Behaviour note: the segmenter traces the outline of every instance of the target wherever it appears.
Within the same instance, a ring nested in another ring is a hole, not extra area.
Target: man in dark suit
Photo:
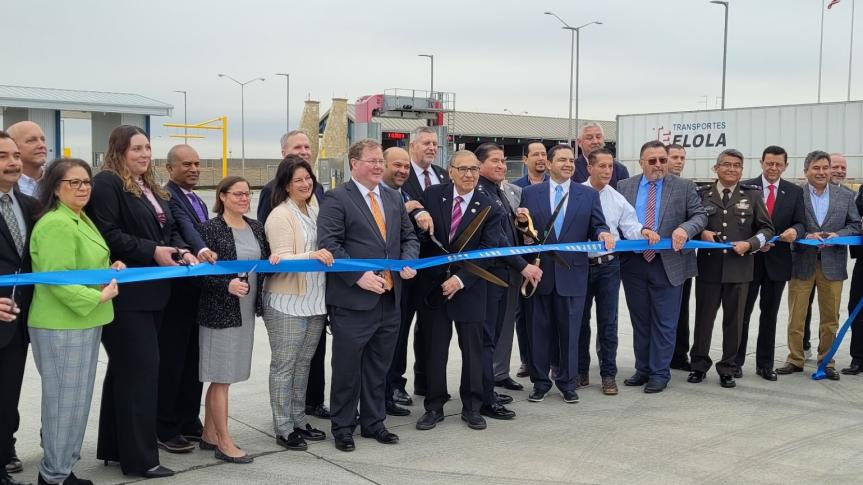
[[[848,368],[843,368],[840,372],[845,375],[857,375],[863,372],[863,311],[857,317],[852,324],[851,330],[850,355],[852,360]],[[855,261],[850,285],[850,289],[848,305],[848,312],[851,313],[863,296],[863,246],[849,246],[849,251],[851,256]],[[855,204],[859,213],[863,215],[863,185],[861,185],[855,197]]]
[[[581,154],[577,158],[575,162],[575,169],[572,178],[574,181],[580,184],[588,180],[589,176],[587,158],[591,152],[605,147],[603,127],[595,122],[587,122],[580,127],[577,142],[578,146],[581,150]],[[626,167],[618,161],[614,160],[614,167],[611,180],[609,184],[616,189],[619,181],[629,178],[629,173]]]
[[[402,187],[402,193],[411,200],[420,201],[424,190],[433,185],[448,183],[450,179],[446,171],[433,163],[437,156],[438,150],[438,139],[435,130],[426,126],[421,126],[411,132],[409,145],[410,159],[410,170],[407,178]],[[424,356],[424,345],[422,341],[422,332],[417,321],[414,331],[413,349],[415,358],[414,369],[414,394],[424,396],[426,387],[426,374],[423,368],[426,360]],[[406,303],[402,310],[402,328],[409,328],[417,309],[422,302],[423,295],[416,294],[414,288],[416,281],[405,281],[402,289],[407,293],[405,297]],[[398,392],[400,385],[403,391],[407,380],[403,377],[405,370],[397,376],[393,376],[394,384],[394,401],[398,404],[409,404],[410,400],[406,392]]]
[[[391,363],[399,329],[401,280],[413,278],[417,272],[405,265],[400,272],[380,271],[327,273],[326,302],[329,308],[333,339],[331,397],[332,429],[336,448],[342,451],[352,451],[355,447],[352,434],[356,426],[357,403],[360,403],[359,417],[362,435],[386,444],[396,444],[399,437],[385,429],[385,395],[387,371]],[[352,144],[348,153],[352,179],[325,194],[318,217],[318,246],[331,252],[336,259],[363,258],[414,260],[418,255],[419,245],[402,199],[396,191],[380,186],[385,162],[380,144],[372,139],[364,139]]]
[[[483,353],[484,341],[483,323],[487,310],[486,306],[477,303],[485,300],[489,284],[463,266],[440,265],[423,270],[418,280],[417,291],[425,295],[425,303],[418,311],[426,347],[427,392],[424,404],[426,411],[416,425],[419,430],[433,429],[444,418],[443,406],[447,399],[446,367],[454,321],[462,356],[461,382],[459,391],[462,403],[462,419],[472,429],[486,429],[486,423],[480,414],[484,393],[483,370]],[[479,176],[478,159],[470,151],[459,151],[453,154],[449,170],[452,182],[429,187],[423,194],[422,202],[434,222],[434,240],[426,233],[422,234],[421,257],[439,256],[464,250],[493,248],[499,245],[501,213],[493,208],[493,199],[476,189]],[[455,247],[467,227],[487,208],[489,212],[485,220],[463,247]],[[487,267],[494,262],[484,259],[476,264]]]
[[[760,295],[759,305],[760,311],[756,353],[756,373],[767,381],[775,381],[777,376],[774,370],[775,341],[777,317],[786,283],[791,277],[792,261],[790,244],[804,231],[805,215],[802,189],[797,185],[782,179],[781,175],[787,167],[787,153],[781,146],[768,146],[763,152],[761,159],[762,175],[742,183],[759,187],[768,213],[774,226],[775,234],[779,235],[780,240],[766,245],[755,254],[753,279],[749,285],[744,312],[740,343],[736,358],[737,372],[734,377],[741,377],[746,355],[749,332],[749,322],[757,299]]]
[[[639,222],[659,233],[660,237],[672,239],[673,251],[646,251],[638,253],[622,253],[621,258],[621,275],[626,299],[632,321],[636,373],[623,382],[628,386],[644,386],[644,393],[662,393],[670,379],[669,365],[673,354],[677,323],[679,315],[683,281],[697,275],[695,251],[682,249],[687,240],[700,234],[706,225],[707,218],[694,182],[667,173],[668,153],[664,144],[655,140],[643,144],[640,151],[641,174],[620,182],[617,189],[636,210]]]
[[[306,396],[305,410],[306,414],[329,420],[331,414],[324,403],[325,381],[325,357],[327,336],[326,325],[323,329],[310,365]],[[293,130],[284,134],[280,139],[282,163],[287,163],[285,159],[289,155],[296,155],[312,164],[310,139],[303,130]],[[271,180],[263,186],[259,195],[257,214],[257,219],[264,224],[272,209],[272,193],[274,189],[275,180]],[[314,188],[314,195],[320,203],[325,193],[322,185],[316,182]]]
[[[733,244],[733,249],[702,249],[697,252],[698,274],[696,281],[696,308],[693,344],[691,352],[691,372],[688,379],[690,383],[701,383],[712,364],[710,349],[715,319],[721,305],[723,311],[722,324],[722,356],[715,366],[722,388],[732,388],[736,386],[734,379],[737,369],[736,359],[739,346],[747,292],[754,270],[754,252],[764,246],[775,232],[758,186],[740,184],[745,163],[742,153],[735,149],[726,149],[719,154],[714,169],[717,175],[717,182],[700,187],[702,203],[709,219],[700,239],[707,242],[725,242]]]
[[[16,452],[14,434],[18,428],[20,420],[18,405],[22,385],[28,345],[27,314],[32,294],[32,286],[23,286],[15,290],[14,306],[19,310],[14,321],[3,318],[0,322],[0,466],[0,485],[15,485],[21,483],[12,479],[8,474],[20,472],[23,468]],[[31,272],[28,242],[39,207],[38,201],[18,191],[17,184],[22,171],[22,164],[18,147],[9,135],[0,130],[0,275],[18,272]],[[9,314],[13,287],[2,287],[0,291],[0,299],[4,304],[5,312]]]
[[[562,393],[565,403],[577,403],[579,399],[576,389],[578,366],[578,341],[587,286],[588,264],[587,254],[583,252],[560,252],[559,256],[568,264],[568,268],[548,256],[541,258],[542,276],[531,304],[530,348],[531,352],[531,380],[535,386],[528,399],[532,402],[541,402],[553,384],[549,377],[551,353],[556,346],[560,355],[559,369],[554,382]],[[536,228],[545,228],[549,223],[556,208],[560,207],[546,243],[580,242],[591,240],[603,240],[606,250],[614,249],[615,240],[605,223],[598,192],[588,187],[572,182],[575,156],[569,145],[557,145],[549,151],[550,181],[527,187],[523,190],[521,207],[527,208]],[[553,338],[552,327],[557,327],[557,339]]]
[[[158,335],[160,352],[157,421],[157,433],[159,448],[172,453],[183,453],[192,451],[200,438],[203,427],[199,417],[201,401],[202,384],[198,378],[199,364],[198,326],[196,322],[200,292],[194,282],[186,279],[171,280],[172,291]],[[170,178],[165,187],[171,195],[168,204],[183,240],[187,242],[200,261],[215,263],[217,255],[207,247],[198,231],[198,226],[209,218],[206,203],[193,191],[199,180],[200,159],[196,151],[190,146],[184,144],[172,147],[168,152],[166,167]]]

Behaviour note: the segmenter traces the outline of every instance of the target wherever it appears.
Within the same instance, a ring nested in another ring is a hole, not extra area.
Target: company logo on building
[[[666,144],[674,143],[682,146],[685,148],[696,148],[723,147],[727,146],[726,137],[726,121],[707,121],[705,122],[677,123],[677,122],[672,123],[670,130],[662,126],[656,128],[657,139]]]

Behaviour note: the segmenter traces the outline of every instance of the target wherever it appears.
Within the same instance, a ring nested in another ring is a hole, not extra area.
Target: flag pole
[[[824,0],[824,2],[819,2],[821,9],[820,37],[819,52],[818,74],[817,95],[817,102],[820,103],[821,101],[821,94],[822,72],[823,48],[824,24],[824,15],[826,7],[825,3],[829,0]]]
[[[855,4],[855,0],[852,0],[851,17],[849,55],[848,79],[847,90],[847,101],[851,101],[851,90],[852,72],[852,68],[854,33],[854,24]]]

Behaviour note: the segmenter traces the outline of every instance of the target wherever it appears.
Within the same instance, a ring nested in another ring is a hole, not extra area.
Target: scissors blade
[[[569,192],[567,192],[560,200],[552,214],[550,219],[544,229],[542,234],[542,238],[539,242],[540,245],[545,244],[545,243],[549,237],[551,232],[564,204],[565,204],[568,198]]]
[[[470,223],[456,240],[453,245],[457,252],[462,252],[463,250],[473,237],[485,220],[492,206],[486,206]]]
[[[467,271],[483,279],[488,282],[503,288],[507,288],[510,286],[506,282],[487,270],[469,261],[461,261]]]

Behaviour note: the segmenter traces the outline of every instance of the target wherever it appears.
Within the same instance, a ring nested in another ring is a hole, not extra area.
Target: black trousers
[[[735,361],[738,367],[742,367],[745,362],[747,350],[750,320],[754,307],[756,299],[760,297],[759,302],[760,313],[756,352],[756,368],[769,369],[774,368],[776,327],[777,323],[777,317],[783,292],[786,285],[786,281],[773,281],[769,279],[766,272],[756,267],[755,278],[749,285],[742,324],[740,342]],[[756,254],[756,265],[763,264],[763,258],[758,258]]]
[[[689,305],[691,293],[693,278],[688,278],[683,282],[682,289],[682,298],[676,333],[675,346],[672,361],[672,365],[677,365],[686,362],[690,348],[689,339],[690,335],[689,316],[690,305]]]
[[[398,336],[399,322],[399,306],[394,297],[393,292],[389,291],[382,295],[379,303],[375,308],[365,311],[351,310],[336,306],[331,306],[332,357],[332,377],[330,399],[330,406],[333,436],[340,436],[353,433],[356,423],[357,404],[359,406],[361,429],[373,434],[384,427],[386,377]]]
[[[447,375],[446,370],[454,322],[449,318],[444,308],[423,311],[423,340],[426,344],[425,353],[427,376],[427,393],[423,403],[426,411],[441,411],[449,396],[447,388]],[[483,348],[484,344],[483,329],[483,322],[456,322],[455,326],[462,358],[462,366],[459,392],[462,403],[462,411],[467,414],[477,414],[483,401],[484,388],[483,369]]]
[[[322,329],[321,336],[310,364],[309,375],[307,384],[306,401],[306,406],[317,406],[324,403],[325,381],[325,362],[327,331],[326,324]]]
[[[0,475],[5,475],[5,466],[11,458],[15,442],[14,433],[18,430],[20,419],[18,408],[28,348],[28,343],[17,321],[10,323],[0,323],[4,325],[15,325],[16,329],[11,339],[7,345],[0,349],[0,467],[4,467]],[[38,408],[38,403],[31,403],[31,407]]]
[[[392,362],[388,370],[386,396],[391,401],[394,390],[406,390],[407,380],[405,376],[407,369],[407,351],[409,340],[410,328],[419,307],[418,291],[414,280],[402,280],[400,311],[400,325]],[[413,345],[415,362],[414,368],[415,380],[415,388],[419,382],[420,389],[426,388],[425,379],[425,350],[420,333],[420,324],[417,320],[414,335]]]
[[[723,335],[722,354],[720,361],[716,362],[716,370],[719,375],[731,375],[737,367],[735,360],[739,345],[744,308],[749,283],[718,283],[706,282],[700,279],[696,281],[696,305],[693,344],[690,354],[692,370],[696,371],[707,372],[712,364],[710,353],[711,342],[715,318],[721,304],[723,310],[722,331]]]
[[[166,441],[183,434],[199,435],[203,427],[199,418],[203,385],[199,379],[199,346],[197,318],[199,290],[186,282],[172,284],[172,295],[164,314],[164,319],[158,333],[159,353],[159,372],[157,418],[157,435],[160,440]]]
[[[158,331],[163,318],[162,311],[115,311],[115,321],[103,328],[102,341],[108,356],[108,364],[103,386],[98,435],[97,459],[119,461],[123,473],[130,474],[143,472],[160,464],[156,441],[157,401],[159,366],[159,354]]]
[[[486,317],[482,325],[482,350],[481,355],[482,377],[482,403],[490,406],[496,402],[494,395],[495,378],[494,369],[494,355],[496,346],[501,333],[506,314],[507,298],[508,289],[488,283],[486,295]],[[510,280],[507,267],[494,267],[489,270],[504,281]],[[484,281],[478,284],[486,284]]]
[[[861,312],[854,321],[851,328],[850,354],[852,359],[852,364],[863,365],[863,312]],[[863,296],[863,259],[857,259],[853,270],[850,288],[848,307],[849,316]]]

